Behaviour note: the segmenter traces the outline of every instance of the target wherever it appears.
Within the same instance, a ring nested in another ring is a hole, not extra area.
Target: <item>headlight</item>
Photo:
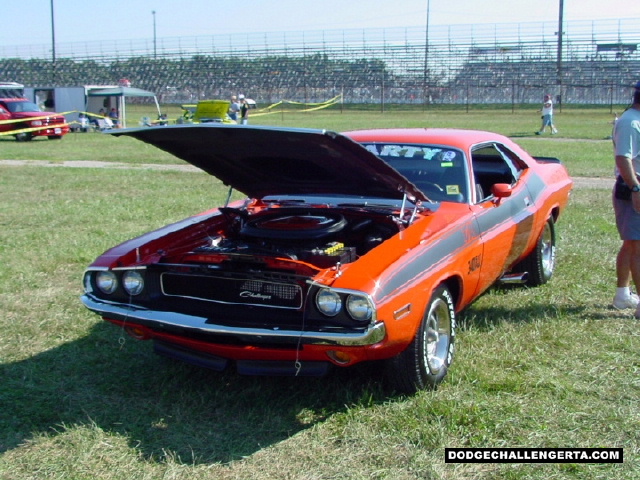
[[[324,288],[317,293],[316,299],[316,304],[319,311],[325,315],[332,317],[338,314],[342,307],[342,302],[340,296],[336,293],[328,289]]]
[[[368,298],[364,296],[352,294],[348,296],[346,303],[346,307],[347,311],[352,318],[357,321],[366,321],[371,320],[373,312],[372,306]]]
[[[122,278],[123,286],[126,292],[133,296],[139,295],[142,291],[144,287],[144,280],[142,275],[138,271],[132,270],[125,273]]]
[[[41,120],[36,120],[31,122],[31,126],[35,127],[40,126],[43,124]]]
[[[118,286],[117,276],[111,271],[99,271],[96,276],[96,285],[103,293],[107,294],[111,294],[115,292]]]

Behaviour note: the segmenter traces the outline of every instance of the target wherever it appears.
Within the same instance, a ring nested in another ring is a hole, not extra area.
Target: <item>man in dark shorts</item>
[[[635,308],[635,317],[640,320],[640,310],[638,294],[640,293],[640,182],[639,178],[640,170],[640,81],[635,87],[632,105],[624,112],[615,125],[613,135],[617,178],[613,196],[613,203],[617,228],[623,243],[616,260],[617,288],[613,303],[614,307],[620,309]],[[637,288],[635,292],[630,289],[631,279]]]

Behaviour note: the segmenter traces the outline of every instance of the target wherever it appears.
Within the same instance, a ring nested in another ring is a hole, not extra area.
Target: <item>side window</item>
[[[516,181],[519,180],[521,174],[526,167],[526,166],[518,156],[506,147],[503,145],[496,145],[496,147],[503,155],[507,164],[511,170],[514,177]]]
[[[492,186],[499,183],[513,185],[517,182],[523,169],[522,165],[515,154],[502,145],[492,143],[479,146],[472,150],[472,165],[474,181],[475,199],[475,203],[479,203],[491,197]]]

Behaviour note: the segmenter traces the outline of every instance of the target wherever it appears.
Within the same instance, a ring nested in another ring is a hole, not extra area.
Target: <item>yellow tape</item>
[[[19,119],[4,120],[0,121],[0,125],[5,124],[25,122],[29,122],[33,121],[38,120],[48,119],[62,114],[55,113],[57,114],[52,114],[43,116],[35,117],[30,117]],[[72,112],[67,112],[70,113]]]
[[[251,113],[251,117],[261,116],[279,113],[288,113],[311,112],[327,108],[338,103],[342,100],[342,95],[340,94],[322,103],[306,103],[283,100],[264,108]],[[281,108],[276,111],[271,111],[282,104],[301,105],[309,106],[312,108],[286,110]]]
[[[6,132],[0,132],[0,136],[17,135],[15,134],[33,132],[43,130],[57,128],[62,128],[69,125],[66,123],[62,124],[58,124],[39,127],[28,128],[11,130]]]
[[[51,112],[50,114],[37,117],[29,117],[20,119],[2,120],[0,121],[0,125],[5,124],[16,123],[30,121],[46,119],[56,116],[62,116],[74,113],[83,114],[88,117],[107,118],[107,117],[92,113],[88,112],[82,112],[75,110],[74,111],[60,112]]]
[[[250,116],[254,117],[275,114],[303,112],[311,112],[327,108],[338,103],[342,100],[342,94],[340,94],[324,102],[314,103],[306,103],[287,100],[282,100],[266,107],[251,112]],[[100,118],[105,119],[109,117],[89,112],[82,112],[76,110],[64,112],[53,112],[49,115],[45,115],[40,117],[32,117],[24,119],[16,119],[0,121],[0,125],[14,123],[46,119],[58,115],[66,115],[74,113],[82,114],[88,117]],[[8,132],[0,132],[0,136],[10,135],[14,135],[18,133],[24,133],[42,130],[49,128],[57,128],[79,123],[75,121],[60,125],[29,128],[16,130],[12,130]],[[308,106],[311,108],[286,110],[280,109],[276,111],[271,111],[284,104],[303,106]],[[196,104],[192,105],[185,104],[181,107],[196,107]],[[185,115],[190,112],[186,111]]]

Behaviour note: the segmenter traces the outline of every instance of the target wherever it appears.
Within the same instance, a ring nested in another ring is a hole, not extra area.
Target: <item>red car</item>
[[[38,136],[45,136],[51,139],[60,139],[70,131],[69,127],[64,116],[56,113],[41,111],[37,105],[25,98],[20,97],[16,98],[0,98],[0,134],[4,134],[13,135],[18,141],[27,141]]]
[[[337,133],[313,130],[215,124],[204,124],[125,130],[113,134],[134,137],[180,157],[248,196],[244,201],[216,208],[121,244],[105,252],[85,271],[83,301],[86,307],[140,339],[152,339],[156,353],[220,371],[233,364],[240,374],[322,375],[332,366],[346,367],[367,361],[384,361],[392,387],[404,393],[437,386],[444,378],[454,356],[456,315],[496,282],[503,281],[540,285],[551,279],[555,264],[555,225],[572,189],[572,181],[557,158],[533,158],[508,138],[489,132],[440,129],[392,129]]]

